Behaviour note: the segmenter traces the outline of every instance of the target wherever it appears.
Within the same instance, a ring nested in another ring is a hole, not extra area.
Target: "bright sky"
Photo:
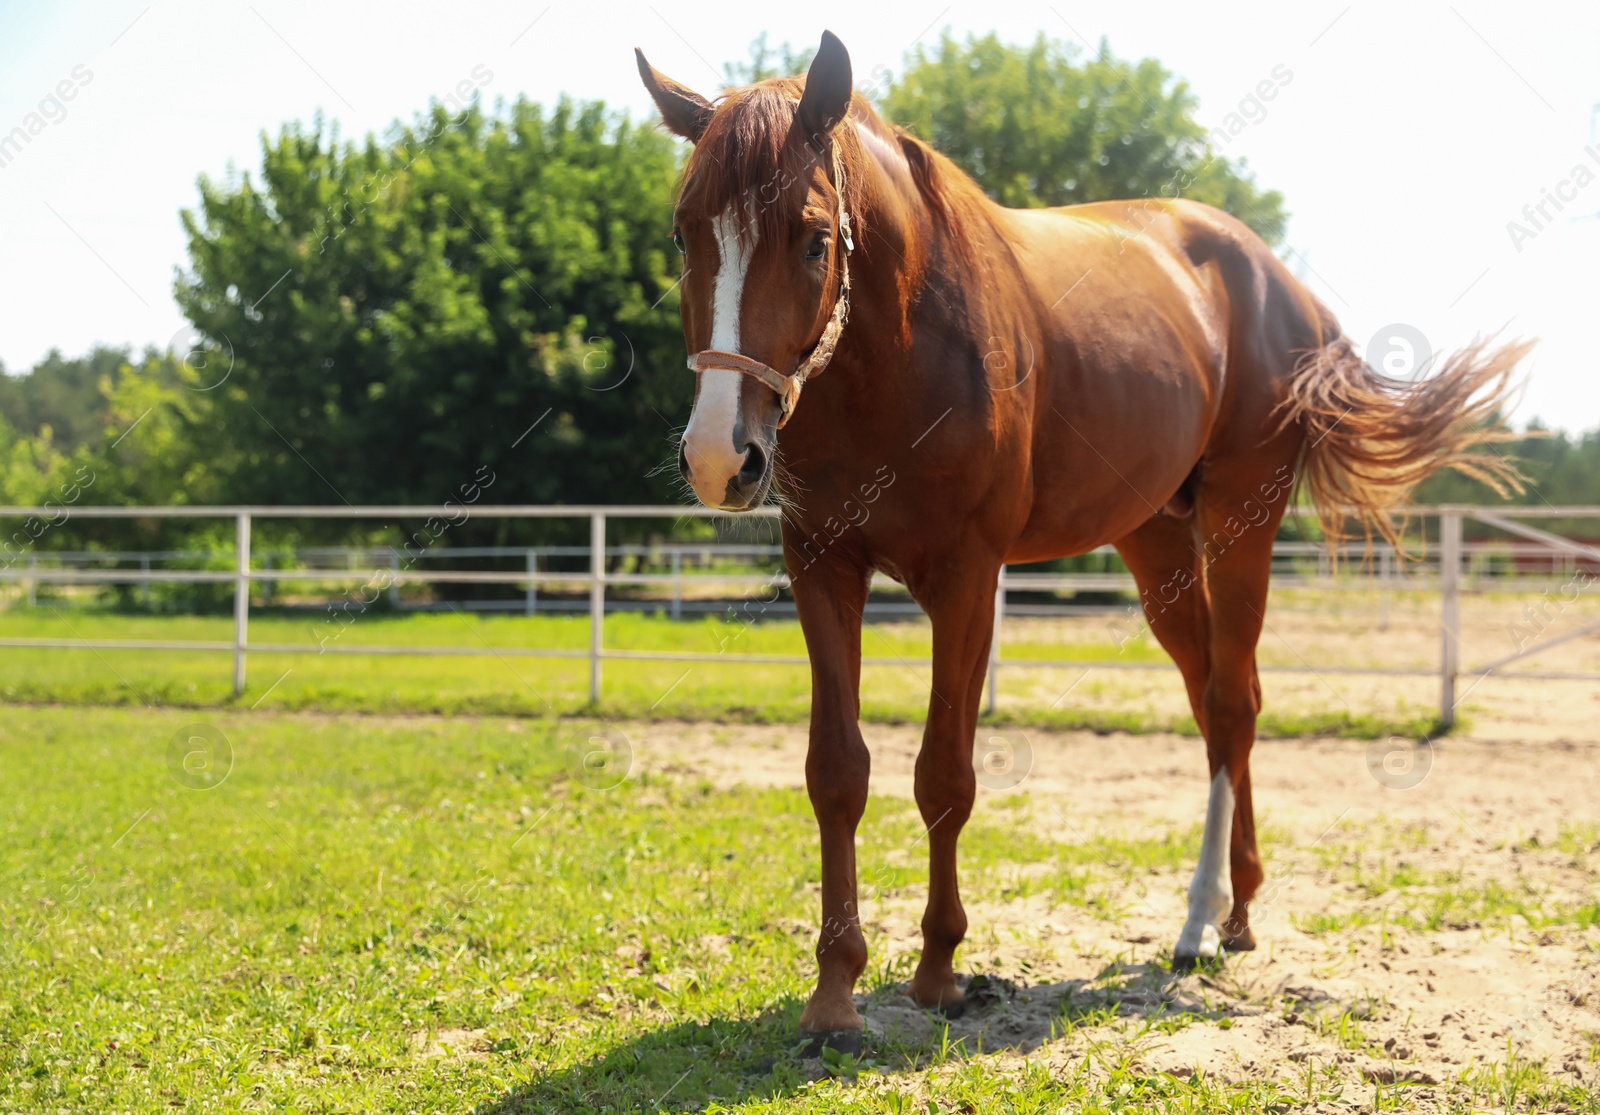
[[[717,91],[722,63],[745,58],[752,38],[810,44],[828,27],[851,49],[858,81],[900,70],[905,49],[948,28],[1026,42],[1037,33],[1093,45],[1104,35],[1119,57],[1154,56],[1197,91],[1202,123],[1215,128],[1280,64],[1293,76],[1225,152],[1248,157],[1262,184],[1284,191],[1291,214],[1286,258],[1363,344],[1393,322],[1414,327],[1439,351],[1499,328],[1543,338],[1519,417],[1575,430],[1600,426],[1600,377],[1593,340],[1600,258],[1600,6],[1486,3],[1242,5],[1119,3],[869,5],[862,3],[750,4],[338,3],[108,0],[92,3],[0,0],[0,142],[59,87],[73,95],[47,107],[48,123],[18,151],[0,150],[0,360],[13,371],[27,368],[53,346],[77,355],[96,342],[165,346],[184,325],[170,292],[186,256],[177,210],[196,203],[196,177],[259,166],[259,132],[321,111],[356,138],[445,96],[480,63],[492,70],[484,96],[549,101],[564,93],[646,113],[631,48],[640,45],[657,68],[709,94]]]

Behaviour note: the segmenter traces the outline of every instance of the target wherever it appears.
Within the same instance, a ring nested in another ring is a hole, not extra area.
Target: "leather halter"
[[[835,139],[834,156],[834,176],[838,199],[838,228],[845,249],[841,257],[840,286],[832,313],[812,351],[791,374],[785,375],[772,367],[743,354],[709,349],[691,355],[687,361],[688,368],[697,374],[712,369],[733,371],[755,378],[773,390],[780,397],[781,413],[777,426],[780,430],[795,411],[803,384],[812,376],[823,372],[834,354],[848,316],[850,284],[848,258],[854,247],[850,218],[845,205],[845,176],[840,150]]]

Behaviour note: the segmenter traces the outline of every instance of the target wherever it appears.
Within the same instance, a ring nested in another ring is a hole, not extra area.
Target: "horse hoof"
[[[930,979],[920,984],[916,977],[901,988],[906,996],[921,1009],[938,1014],[947,1019],[959,1018],[966,1008],[966,995],[958,981],[953,978],[946,980]],[[985,977],[979,976],[973,978],[981,984]]]
[[[801,1031],[802,1044],[801,1055],[807,1058],[819,1058],[825,1049],[854,1056],[859,1055],[864,1049],[864,1028],[853,1029],[814,1031]]]
[[[1190,954],[1180,954],[1174,953],[1172,960],[1172,970],[1176,973],[1186,973],[1199,969],[1212,968],[1220,968],[1224,961],[1224,957],[1220,954],[1215,956],[1202,956]]]
[[[1242,952],[1253,951],[1256,947],[1256,941],[1250,928],[1246,925],[1236,933],[1223,939],[1222,945],[1225,950],[1231,952]]]

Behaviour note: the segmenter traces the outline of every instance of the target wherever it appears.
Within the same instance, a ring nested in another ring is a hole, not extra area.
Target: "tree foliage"
[[[1151,58],[1132,63],[1113,56],[1103,42],[1097,54],[1080,62],[1075,49],[1040,36],[1027,48],[1007,46],[993,34],[959,43],[947,33],[932,51],[916,47],[901,78],[892,84],[880,107],[887,118],[926,140],[972,174],[993,198],[1012,207],[1056,206],[1111,199],[1182,196],[1217,206],[1237,216],[1271,244],[1281,241],[1286,218],[1280,193],[1258,188],[1244,164],[1228,160],[1208,146],[1206,130],[1193,118],[1197,102],[1188,86]]]
[[[0,415],[15,429],[31,434],[49,427],[55,445],[71,448],[89,443],[107,423],[107,392],[114,386],[123,365],[130,359],[130,349],[96,345],[84,357],[68,358],[54,348],[28,372],[18,375],[0,375]]]
[[[670,486],[648,474],[670,455],[670,418],[688,402],[667,218],[677,163],[671,140],[602,107],[563,102],[551,111],[520,101],[501,119],[472,109],[453,117],[441,107],[385,141],[342,147],[322,126],[290,127],[264,146],[260,181],[201,182],[201,206],[184,214],[193,263],[176,287],[179,304],[208,341],[207,366],[232,366],[214,388],[214,415],[241,457],[225,486],[229,499],[267,503],[443,502],[486,468],[495,475],[496,503],[653,502],[670,497]]]
[[[214,437],[209,399],[197,390],[193,372],[169,356],[151,352],[136,364],[124,362],[100,376],[94,409],[100,423],[87,438],[76,443],[59,440],[53,432],[63,415],[49,414],[34,433],[24,432],[0,416],[0,495],[7,504],[44,508],[45,514],[0,521],[0,568],[35,555],[64,548],[165,549],[193,545],[196,538],[214,528],[210,524],[168,519],[76,519],[71,530],[59,530],[81,507],[217,503],[235,463],[224,444]],[[68,365],[52,356],[41,368]]]

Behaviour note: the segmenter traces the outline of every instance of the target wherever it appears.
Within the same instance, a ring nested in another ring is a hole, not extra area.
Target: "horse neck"
[[[855,171],[859,178],[856,249],[850,260],[852,275],[852,319],[859,326],[849,348],[864,356],[870,348],[876,376],[883,374],[884,344],[909,335],[910,322],[937,260],[944,256],[938,239],[944,234],[918,189],[896,137],[862,122],[856,126],[863,157]],[[859,335],[869,327],[876,336],[869,339]]]
[[[943,231],[922,196],[895,138],[878,134],[860,143],[866,156],[855,169],[858,201],[851,213],[857,246],[850,257],[851,311],[835,355],[821,377],[834,382],[810,390],[796,408],[801,417],[784,434],[786,464],[802,485],[790,498],[790,515],[799,522],[838,506],[838,492],[827,498],[821,493],[841,484],[852,491],[884,463],[881,447],[873,442],[898,437],[897,426],[915,424],[919,409],[895,404],[928,387],[913,364],[911,339],[923,315],[948,313],[950,289],[959,288],[959,276],[945,276],[951,254],[940,240]]]

